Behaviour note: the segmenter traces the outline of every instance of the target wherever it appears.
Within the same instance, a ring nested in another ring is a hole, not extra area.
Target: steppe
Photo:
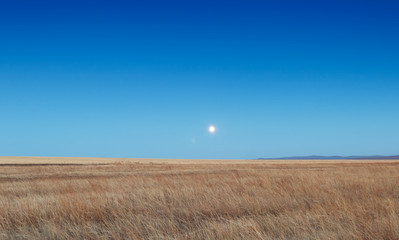
[[[399,160],[225,160],[78,158],[12,157],[0,157],[0,239],[399,239]]]

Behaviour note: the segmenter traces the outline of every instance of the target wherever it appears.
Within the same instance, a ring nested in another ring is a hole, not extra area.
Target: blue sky
[[[1,1],[0,6],[0,155],[35,156],[151,157],[160,158],[249,158],[300,155],[390,155],[399,153],[399,3],[393,1],[132,1]],[[216,132],[210,135],[206,129],[212,124],[216,126]]]

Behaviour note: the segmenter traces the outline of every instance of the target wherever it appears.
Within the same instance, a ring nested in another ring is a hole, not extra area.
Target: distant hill
[[[293,156],[289,157],[273,158],[257,158],[257,160],[270,160],[274,159],[287,160],[313,160],[317,159],[324,160],[331,160],[350,159],[355,159],[384,160],[395,159],[399,159],[399,155],[389,156],[374,155],[370,156],[323,156],[315,155],[312,155],[308,156]]]

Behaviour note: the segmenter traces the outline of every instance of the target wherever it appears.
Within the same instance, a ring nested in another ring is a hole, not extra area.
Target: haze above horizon
[[[261,157],[324,155],[398,155],[399,137],[399,3],[392,1],[286,1],[278,2],[256,1],[148,1],[137,3],[122,1],[8,1],[0,3],[0,156],[53,156],[163,158],[251,159]],[[208,129],[214,125],[214,132]]]

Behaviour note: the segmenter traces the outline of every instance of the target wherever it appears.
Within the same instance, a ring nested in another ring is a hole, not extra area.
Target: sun
[[[215,128],[214,126],[210,126],[209,129],[208,129],[210,133],[214,133],[216,129]]]

